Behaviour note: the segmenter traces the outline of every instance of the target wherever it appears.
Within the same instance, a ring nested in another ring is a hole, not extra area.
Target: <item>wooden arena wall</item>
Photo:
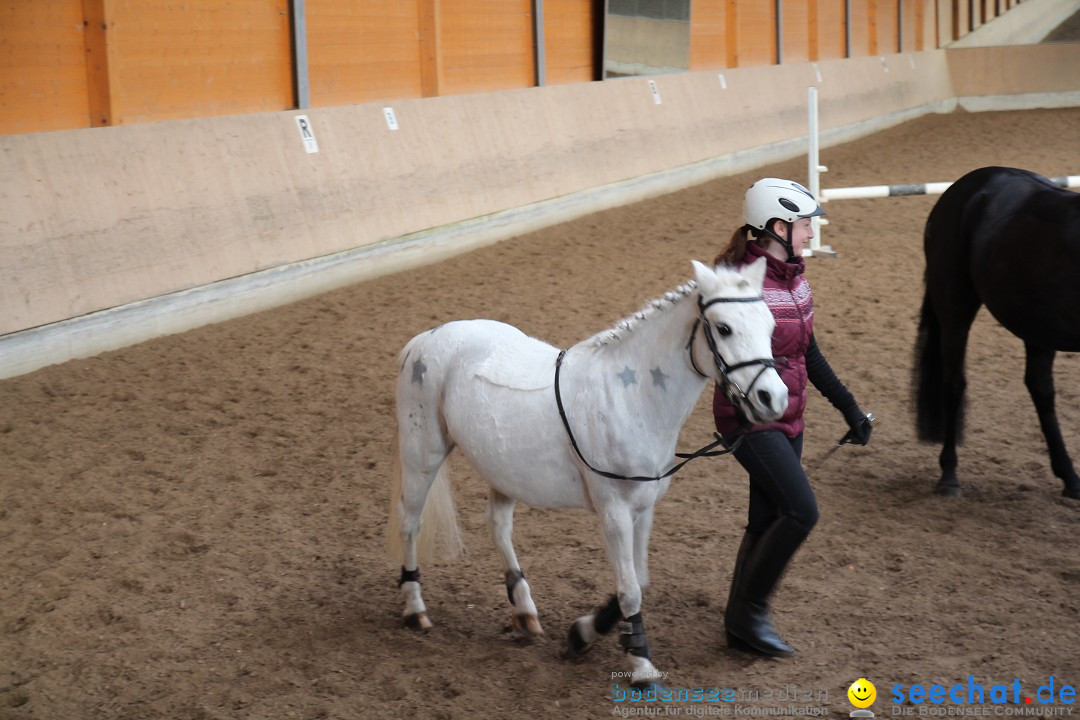
[[[948,65],[951,84],[960,104],[966,109],[975,111],[993,109],[1003,97],[1011,98],[1010,108],[1072,106],[1080,104],[1080,72],[1077,60],[1080,44],[1017,45],[994,47],[967,47],[948,50]]]
[[[599,78],[604,4],[603,0],[544,0],[542,4],[542,47],[534,35],[534,0],[304,0],[303,26],[295,28],[291,0],[191,0],[181,3],[164,0],[13,0],[0,4],[0,135],[146,122],[473,93],[592,81]],[[776,3],[759,0],[692,0],[689,22],[689,70],[704,71],[933,50],[984,32],[1009,37],[1014,14],[1053,23],[1073,0],[785,0],[776,18]],[[294,36],[303,38],[306,55],[294,48]],[[779,22],[782,38],[779,50],[775,31]],[[304,74],[297,66],[306,57]]]
[[[619,80],[296,111],[282,111],[0,137],[0,377],[277,305],[387,272],[429,262],[555,222],[806,153],[806,87],[819,88],[822,140],[827,147],[923,114],[977,101],[977,109],[1080,104],[1080,44],[944,50]]]
[[[0,137],[0,155],[14,160],[17,171],[0,176],[0,274],[0,335],[311,258],[320,257],[654,173],[787,141],[805,132],[807,85],[821,86],[823,128],[838,127],[947,100],[951,95],[943,52],[832,61],[811,65],[745,68],[723,73],[691,73],[655,78],[656,97],[647,79],[630,78],[605,82],[308,110],[305,114],[319,151],[307,153],[293,111]],[[384,108],[392,108],[397,130],[390,126]]]

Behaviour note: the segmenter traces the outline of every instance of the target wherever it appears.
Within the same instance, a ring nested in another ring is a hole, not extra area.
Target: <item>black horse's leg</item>
[[[958,463],[958,457],[956,448],[958,443],[958,419],[959,408],[962,404],[966,385],[966,380],[961,372],[958,378],[943,387],[943,403],[945,403],[945,433],[942,450],[939,456],[939,465],[941,469],[941,475],[935,490],[936,494],[951,497],[959,494],[960,490],[956,470]]]
[[[1066,449],[1055,412],[1055,391],[1052,371],[1056,354],[1054,350],[1036,346],[1025,342],[1026,354],[1025,384],[1033,400],[1042,430],[1050,452],[1052,472],[1064,482],[1063,496],[1080,499],[1080,480]]]
[[[973,305],[955,313],[950,322],[942,322],[941,329],[942,374],[941,399],[944,424],[943,445],[939,458],[939,463],[942,473],[935,490],[937,494],[944,496],[956,496],[960,490],[956,470],[958,461],[956,448],[963,436],[963,412],[966,383],[964,368],[969,330],[980,305],[977,300]]]

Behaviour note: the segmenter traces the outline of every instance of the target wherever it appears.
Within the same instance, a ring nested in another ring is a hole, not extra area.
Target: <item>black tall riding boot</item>
[[[782,517],[776,520],[751,546],[742,562],[737,562],[731,595],[725,614],[725,627],[730,641],[740,641],[755,651],[774,657],[787,657],[794,654],[794,649],[783,641],[770,620],[768,601],[788,563],[808,534],[802,526],[790,518]],[[744,535],[744,545],[748,541]]]
[[[740,579],[746,560],[760,536],[760,534],[751,533],[747,530],[744,534],[737,552],[727,604],[725,610],[725,619],[727,616],[728,609],[732,608],[736,603],[736,589],[739,585]]]

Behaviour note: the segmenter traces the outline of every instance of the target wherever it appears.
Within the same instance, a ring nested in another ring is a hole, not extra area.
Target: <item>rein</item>
[[[731,397],[731,388],[735,387],[743,401],[748,400],[747,394],[767,368],[776,368],[776,362],[773,358],[752,360],[730,365],[723,359],[712,333],[712,325],[705,316],[705,309],[716,303],[739,302],[762,302],[761,296],[742,298],[714,298],[706,303],[698,296],[699,315],[694,324],[686,348],[689,352],[691,365],[698,374],[708,379],[707,375],[701,372],[694,361],[692,347],[699,325],[705,328],[703,332],[721,378],[720,383],[724,392]],[[683,459],[660,476],[626,476],[598,469],[586,459],[580,449],[567,418],[561,396],[560,385],[561,366],[567,350],[563,348],[558,355],[555,366],[554,390],[560,418],[576,455],[593,472],[608,479],[639,481],[657,481],[671,476],[692,460],[702,457],[716,457],[734,452],[740,445],[744,436],[740,435],[729,445],[719,433],[714,433],[716,440],[692,453],[675,453],[675,457]],[[728,372],[760,363],[762,368],[745,392],[729,377]],[[719,445],[725,445],[725,450],[714,450]]]
[[[559,380],[562,361],[567,351],[563,348],[558,355],[555,370],[555,390],[556,400],[561,420],[575,452],[579,458],[592,472],[609,479],[638,481],[654,481],[663,479],[671,476],[691,460],[700,457],[712,457],[721,456],[732,452],[741,444],[742,436],[738,437],[732,445],[721,451],[713,451],[718,446],[726,443],[718,433],[714,433],[717,440],[693,453],[676,453],[676,457],[685,458],[663,474],[658,476],[626,476],[598,469],[586,460],[581,451],[567,419],[561,397]]]

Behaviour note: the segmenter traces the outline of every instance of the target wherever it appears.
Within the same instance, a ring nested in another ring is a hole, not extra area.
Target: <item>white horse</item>
[[[414,337],[401,352],[396,394],[398,431],[389,537],[391,554],[403,564],[400,585],[405,598],[404,624],[417,630],[431,628],[419,583],[418,533],[442,522],[442,546],[460,547],[456,518],[443,475],[447,456],[456,445],[491,487],[486,519],[504,565],[507,590],[518,630],[530,635],[543,634],[535,607],[511,542],[515,500],[543,508],[589,508],[599,516],[618,591],[605,607],[579,618],[571,627],[568,652],[579,655],[618,623],[634,685],[645,685],[661,676],[651,662],[641,617],[642,590],[648,585],[647,555],[654,505],[668,488],[679,433],[709,380],[717,381],[750,423],[768,423],[784,414],[788,395],[770,354],[774,318],[761,297],[765,267],[763,258],[740,273],[727,267],[711,268],[693,260],[696,280],[663,295],[635,314],[563,352],[508,325],[490,320],[453,321]]]

